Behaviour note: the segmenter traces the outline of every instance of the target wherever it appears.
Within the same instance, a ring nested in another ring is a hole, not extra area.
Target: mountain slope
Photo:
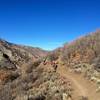
[[[68,61],[74,63],[74,62],[79,64],[79,63],[83,62],[84,63],[90,63],[88,64],[98,63],[99,65],[100,57],[100,31],[96,31],[98,32],[92,33],[84,37],[82,37],[68,44],[65,44],[63,48],[62,58],[68,62]],[[99,68],[96,69],[99,71]]]
[[[100,96],[100,31],[96,31],[96,32],[89,34],[86,36],[80,38],[68,44],[65,44],[64,47],[60,48],[57,49],[50,53],[47,57],[47,64],[49,64],[53,62],[57,63],[58,68],[57,73],[58,73],[62,76],[64,76],[70,80],[73,85],[73,89],[74,89],[72,97],[74,97],[74,100],[99,100]],[[82,98],[79,99],[80,95]],[[76,91],[78,92],[75,92]]]
[[[95,98],[95,100],[99,100],[100,96],[100,31],[96,31],[96,32],[89,34],[86,36],[80,38],[68,44],[65,44],[61,51],[61,53],[59,57],[59,61],[58,61],[60,64],[60,66],[65,66],[66,70],[65,75],[66,73],[66,77],[68,76],[67,72],[68,70],[70,74],[69,79],[71,76],[72,80],[74,77],[77,81],[77,77],[80,76],[78,77],[82,76],[81,77],[78,82],[79,82],[80,86],[81,85],[85,82],[82,82],[82,80],[88,80],[89,86],[88,84],[81,87],[84,87],[85,86],[88,91],[92,91],[91,92],[87,94],[87,98],[88,96],[90,100],[91,100]],[[64,73],[64,72],[65,71],[61,72]],[[75,77],[77,75],[76,79]],[[92,81],[92,85],[91,83]],[[92,92],[93,90],[93,94]],[[73,80],[72,81],[73,83]],[[90,95],[92,96],[89,96]]]
[[[3,63],[4,65],[6,61],[7,63],[5,64],[9,63],[7,64],[11,64],[12,62],[13,66],[17,66],[18,67],[19,65],[19,68],[21,64],[26,63],[30,60],[33,60],[34,61],[40,57],[41,57],[45,56],[48,52],[38,48],[36,48],[25,46],[18,45],[10,43],[4,40],[1,40],[0,38],[0,59],[1,63],[0,63],[3,68]]]
[[[17,45],[7,42],[3,40],[0,40],[0,100],[99,100],[100,98],[100,31],[96,31],[96,32],[89,34],[86,36],[80,38],[68,44],[65,44],[64,47],[58,48],[50,52],[45,51],[38,48],[34,48],[26,46]]]
[[[58,73],[57,74],[54,70],[52,66],[45,66],[43,63],[45,57],[43,56],[47,55],[48,52],[40,49],[39,48],[35,48],[23,46],[13,44],[3,40],[0,40],[0,100],[58,100],[56,99],[62,100],[62,96],[65,92],[66,95],[70,93],[69,92],[68,90],[72,91],[71,87],[68,86],[69,82],[67,79],[63,80],[63,76],[62,78]]]

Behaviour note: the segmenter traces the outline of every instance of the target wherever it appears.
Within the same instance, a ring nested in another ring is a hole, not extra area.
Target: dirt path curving
[[[87,80],[80,74],[76,74],[72,72],[70,72],[70,71],[65,68],[67,67],[61,66],[62,67],[59,66],[57,70],[57,71],[60,75],[65,77],[71,81],[72,83],[73,88],[74,90],[73,94],[73,98],[75,98],[75,100],[79,100],[76,98],[80,96],[88,97],[89,100],[100,100],[100,93],[96,93],[96,88],[95,84],[94,84]]]

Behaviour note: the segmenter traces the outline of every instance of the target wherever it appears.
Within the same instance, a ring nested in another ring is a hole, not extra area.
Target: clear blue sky
[[[62,45],[63,43],[72,41],[74,39],[89,32],[94,31],[99,28],[100,28],[100,0],[0,0],[0,37],[14,43],[21,44],[29,45],[37,47],[37,46],[42,48],[45,49],[51,50]]]

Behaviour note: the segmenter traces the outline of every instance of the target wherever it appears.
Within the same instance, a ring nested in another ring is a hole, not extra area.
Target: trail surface
[[[67,67],[61,66],[62,67],[59,66],[57,70],[57,71],[60,75],[65,77],[71,81],[72,83],[73,88],[74,90],[73,94],[73,98],[75,98],[75,100],[77,100],[77,97],[81,96],[88,97],[89,100],[100,100],[100,93],[96,93],[96,88],[95,84],[92,83],[84,78],[82,75],[71,72],[67,69],[65,68]]]
[[[74,89],[73,93],[73,97],[74,99],[72,100],[80,100],[77,98],[81,96],[88,97],[88,100],[100,100],[100,93],[96,93],[96,85],[88,80],[84,78],[82,74],[78,74],[71,72],[66,68],[68,67],[62,66],[59,65],[57,69],[57,73],[58,73],[62,76],[69,80],[70,81],[71,81],[73,89]],[[50,67],[52,70],[52,66],[50,65],[43,66],[43,64],[41,65],[39,65],[45,67],[45,68],[47,71]],[[24,68],[24,69],[28,66],[29,66],[30,63],[26,63],[28,64],[23,64],[21,68],[23,69]],[[25,73],[24,70],[22,71],[23,75]]]

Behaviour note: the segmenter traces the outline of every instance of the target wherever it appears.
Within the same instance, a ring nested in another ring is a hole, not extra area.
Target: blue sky
[[[0,37],[7,40],[8,41],[19,44],[23,44],[32,46],[36,47],[40,47],[47,50],[51,50],[56,48],[57,47],[62,46],[65,42],[69,42],[75,39],[80,36],[84,35],[89,32],[95,31],[96,29],[100,28],[100,0],[0,0]]]

